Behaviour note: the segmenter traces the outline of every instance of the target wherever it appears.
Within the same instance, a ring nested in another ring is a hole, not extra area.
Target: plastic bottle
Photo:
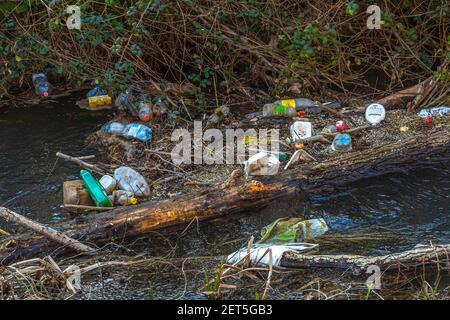
[[[133,99],[133,92],[131,87],[128,87],[125,91],[118,96],[116,100],[116,106],[121,110],[128,110],[133,116],[137,116],[137,114],[134,108],[132,103]]]
[[[288,107],[293,109],[297,111],[304,110],[309,114],[315,114],[319,112],[317,108],[315,103],[311,100],[306,98],[298,98],[294,99],[290,99],[278,100],[272,103],[264,105],[263,113],[265,117],[264,110],[266,110],[266,113],[283,113],[284,116],[283,108],[280,107]],[[290,112],[289,114],[285,116],[291,116]],[[272,115],[280,115],[278,114],[269,114]],[[289,112],[291,111],[286,111]]]
[[[120,189],[127,191],[133,192],[135,196],[146,196],[150,195],[150,189],[144,177],[136,171],[129,167],[118,167],[114,172],[114,177],[118,184]]]
[[[130,205],[136,205],[139,201],[134,197],[134,193],[129,191],[121,190],[115,190],[109,198],[114,204],[123,206]]]
[[[154,106],[153,111],[154,115],[159,116],[160,116],[167,113],[167,107],[164,101],[163,101],[161,97],[158,97],[158,98]]]
[[[88,91],[86,95],[87,99],[88,98],[96,96],[102,96],[106,94],[105,90],[104,90],[98,86],[95,86],[95,87]]]
[[[418,114],[418,116],[424,119],[435,116],[443,116],[449,113],[450,113],[450,107],[445,106],[441,106],[439,107],[435,107],[428,109],[422,109]]]
[[[48,83],[46,76],[42,73],[32,74],[32,79],[36,94],[40,96],[47,97],[48,97],[52,89],[52,87],[49,82]]]
[[[145,125],[136,123],[133,123],[126,126],[123,131],[123,136],[129,139],[133,139],[131,138],[137,139],[143,141],[147,141],[151,140],[152,136],[152,129]]]
[[[150,101],[141,100],[139,103],[138,112],[139,119],[146,122],[150,121],[153,117],[152,105]]]
[[[344,134],[338,133],[335,137],[332,143],[331,148],[332,151],[344,152],[352,150],[352,144],[351,137],[349,134],[345,133]]]
[[[263,106],[263,117],[277,116],[280,117],[295,117],[297,114],[296,109],[292,107],[280,105],[271,104],[267,104]]]
[[[104,126],[103,125],[102,131],[112,134],[117,135],[123,135],[123,134],[125,127],[126,126],[121,123],[117,122],[114,122],[107,124]]]
[[[93,176],[89,171],[85,170],[81,170],[80,173],[81,178],[83,181],[89,194],[94,201],[97,207],[112,207],[113,205],[106,193],[106,192],[102,186]]]
[[[213,115],[212,113],[208,119],[209,124],[210,123],[217,123],[221,121],[229,114],[230,110],[227,106],[220,106],[220,107],[215,109]]]

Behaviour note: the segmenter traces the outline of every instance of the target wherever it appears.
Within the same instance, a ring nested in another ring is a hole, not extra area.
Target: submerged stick
[[[64,204],[66,205],[61,205],[61,208],[68,209],[79,209],[87,211],[106,211],[115,209],[115,207],[106,207],[88,206],[82,205],[68,204]]]
[[[67,246],[80,252],[93,252],[95,249],[85,245],[76,240],[71,238],[60,232],[56,230],[33,221],[27,218],[4,207],[0,207],[0,217],[2,217],[7,221],[14,222],[19,224],[39,233],[44,235],[49,238],[59,243]]]

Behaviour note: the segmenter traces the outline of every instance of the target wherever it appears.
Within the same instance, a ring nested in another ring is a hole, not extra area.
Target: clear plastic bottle
[[[142,100],[139,102],[138,113],[139,119],[145,122],[146,122],[150,121],[153,117],[153,114],[152,105],[150,101],[147,102],[146,100]]]
[[[118,96],[116,100],[116,106],[121,110],[128,110],[133,116],[137,116],[137,114],[133,106],[133,92],[131,87],[128,87],[125,91]]]
[[[215,109],[213,115],[212,113],[208,119],[209,124],[210,123],[217,123],[221,121],[230,113],[230,109],[226,106],[220,106],[220,107]]]
[[[167,107],[165,103],[162,99],[163,98],[159,97],[158,98],[154,106],[154,110],[153,111],[156,116],[160,116],[167,113]]]
[[[278,100],[272,103],[264,105],[269,111],[270,109],[271,108],[265,106],[272,106],[272,110],[276,107],[282,106],[285,107],[289,107],[297,111],[304,110],[309,114],[314,114],[319,112],[318,108],[317,108],[315,103],[311,100],[306,98],[298,98],[294,99],[288,99]],[[281,110],[281,107],[277,109]],[[263,111],[264,113],[264,108]]]
[[[104,131],[104,132],[116,135],[123,135],[123,134],[125,127],[126,126],[121,123],[117,122],[114,122],[107,124],[104,126],[103,125],[102,131]]]
[[[127,205],[136,205],[138,202],[136,198],[134,197],[134,193],[129,191],[121,190],[115,190],[110,197],[110,200],[116,205],[126,206]]]
[[[418,114],[418,116],[424,119],[429,117],[438,116],[443,116],[449,113],[450,113],[450,107],[445,106],[441,106],[439,107],[435,107],[428,109],[422,109]]]
[[[297,114],[296,109],[292,107],[288,106],[284,106],[280,104],[267,104],[263,106],[263,116],[266,117],[274,116],[283,117],[295,117]]]
[[[143,141],[147,141],[151,140],[152,136],[152,129],[142,124],[133,123],[126,126],[123,131],[123,136],[130,139],[134,138]]]
[[[48,97],[51,91],[52,91],[52,87],[49,82],[48,83],[46,76],[42,73],[32,74],[32,79],[36,94],[40,96],[47,97]]]

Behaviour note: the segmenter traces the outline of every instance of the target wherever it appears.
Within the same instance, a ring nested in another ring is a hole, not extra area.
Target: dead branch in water
[[[27,228],[37,232],[44,235],[44,236],[70,248],[80,252],[93,252],[94,249],[81,243],[77,240],[73,239],[58,231],[33,221],[6,208],[0,206],[0,217],[3,217],[6,221],[10,222],[14,222],[26,227]]]
[[[281,260],[281,266],[291,268],[329,268],[350,269],[356,274],[362,274],[369,266],[374,265],[378,266],[382,270],[388,270],[412,268],[425,265],[435,265],[444,264],[448,266],[450,261],[450,244],[445,245],[427,246],[418,245],[413,249],[407,251],[381,256],[340,255],[313,255],[293,253],[289,252],[284,254]]]

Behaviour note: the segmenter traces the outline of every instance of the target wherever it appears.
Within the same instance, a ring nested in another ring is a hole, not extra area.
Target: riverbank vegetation
[[[450,77],[445,62],[450,56],[450,36],[448,28],[450,5],[447,1],[425,1],[421,0],[392,2],[364,1],[324,1],[320,2],[283,0],[269,1],[247,0],[207,1],[203,0],[63,1],[48,1],[33,0],[20,2],[7,1],[0,4],[0,99],[18,99],[18,93],[31,88],[31,73],[46,72],[54,83],[67,83],[78,88],[88,81],[93,81],[107,88],[113,93],[121,92],[128,85],[136,85],[164,96],[174,91],[183,96],[187,105],[200,111],[206,106],[232,102],[253,101],[259,96],[266,100],[289,94],[330,97],[338,92],[348,96],[363,94],[367,96],[376,95],[415,83],[429,76],[448,81]],[[374,4],[381,6],[382,29],[368,29],[366,8]],[[66,10],[69,4],[80,5],[81,29],[68,29],[66,22],[71,16]]]

